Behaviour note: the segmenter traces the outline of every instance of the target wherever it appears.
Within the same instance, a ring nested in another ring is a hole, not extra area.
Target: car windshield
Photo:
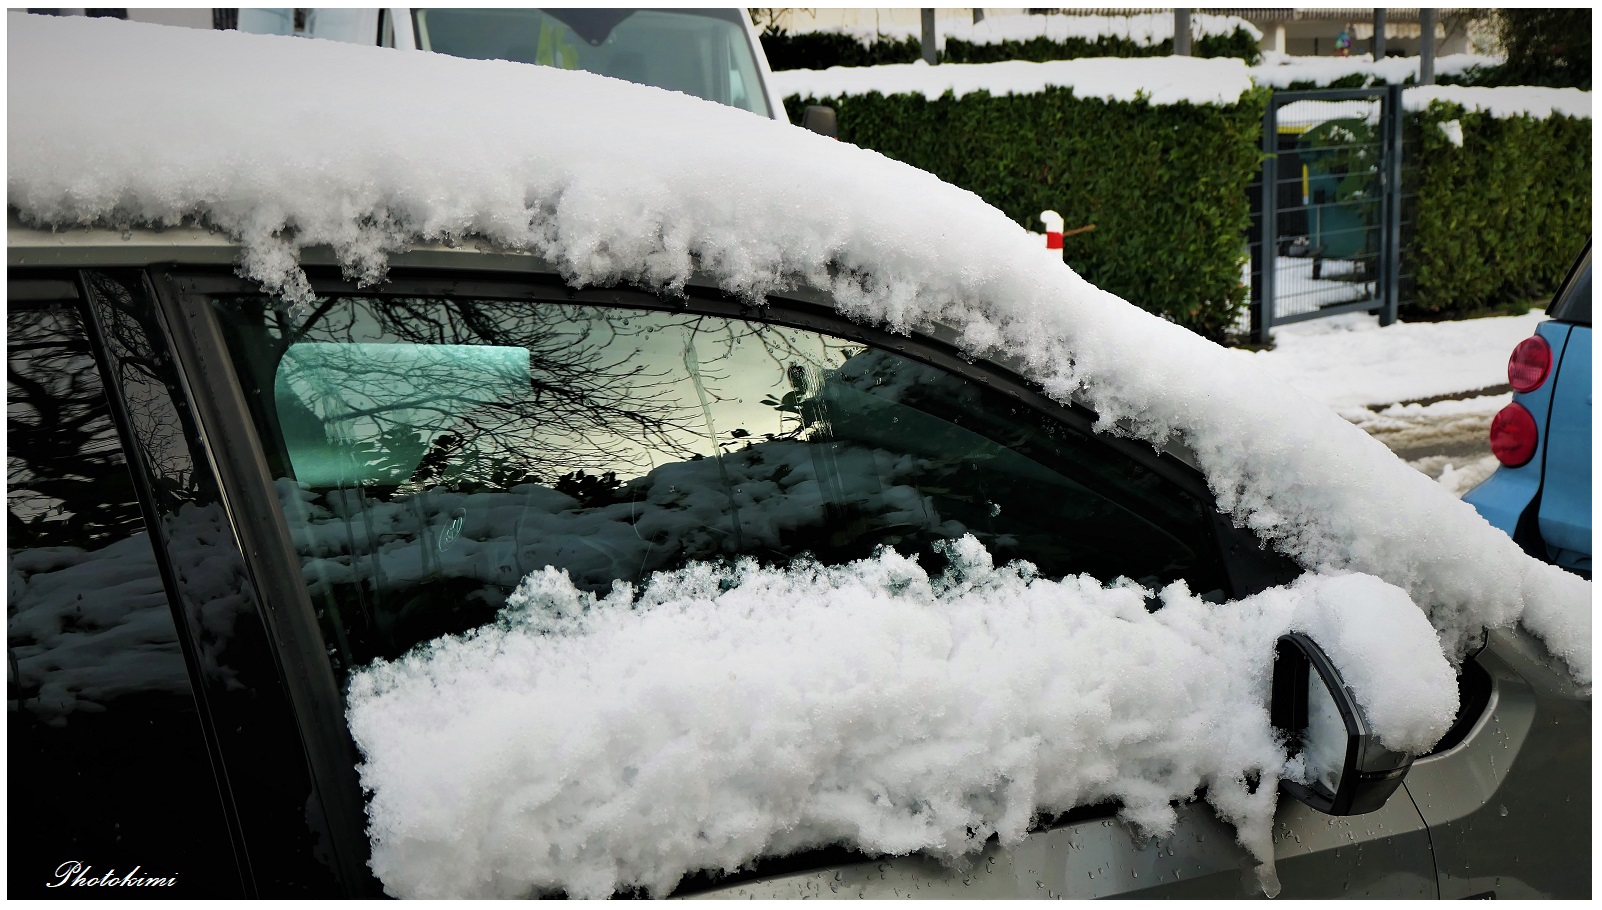
[[[581,70],[675,91],[770,116],[750,43],[738,10],[700,9],[662,10],[632,9],[473,9],[439,8],[412,10],[418,48],[466,58],[506,60]]]

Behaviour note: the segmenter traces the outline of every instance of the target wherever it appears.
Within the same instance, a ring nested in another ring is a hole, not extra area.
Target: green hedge
[[[839,98],[788,98],[785,103],[794,122],[807,104],[828,104],[837,110],[840,138],[934,173],[947,182],[971,190],[1032,231],[1042,231],[1037,215],[1046,208],[1061,212],[1069,229],[1095,223],[1096,230],[1067,238],[1068,262],[1091,282],[1213,339],[1226,340],[1243,308],[1247,291],[1240,283],[1245,237],[1250,218],[1247,187],[1257,170],[1262,117],[1269,93],[1254,89],[1233,106],[1169,105],[1078,98],[1068,89],[1052,88],[1033,94],[994,97],[982,92],[929,100],[920,95],[864,95]]]
[[[922,45],[917,37],[899,38],[880,36],[867,46],[847,34],[823,32],[796,33],[766,32],[759,37],[772,70],[825,69],[835,66],[865,66],[912,62],[921,59]],[[1099,57],[1136,57],[1172,55],[1172,40],[1148,46],[1118,36],[1103,36],[1094,41],[1076,37],[1057,42],[1043,37],[1029,40],[982,44],[947,38],[940,60],[957,63],[978,63],[1011,60],[1043,61]],[[1226,36],[1208,35],[1193,42],[1193,54],[1199,57],[1238,57],[1253,65],[1261,58],[1256,39],[1242,28]]]
[[[917,38],[899,39],[882,36],[875,42],[865,45],[849,35],[828,32],[786,33],[765,32],[759,37],[772,70],[813,69],[826,69],[833,66],[869,66],[912,62],[921,59],[921,43]]]
[[[1592,204],[1592,120],[1562,116],[1497,118],[1438,101],[1407,119],[1404,135],[1406,189],[1403,214],[1403,319],[1447,318],[1506,303],[1549,297],[1557,288],[1590,233]],[[1454,119],[1461,124],[1465,144],[1454,147],[1439,126]]]

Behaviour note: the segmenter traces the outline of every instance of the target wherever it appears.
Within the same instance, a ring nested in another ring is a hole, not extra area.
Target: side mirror
[[[819,105],[805,107],[801,126],[809,130],[831,138],[837,138],[837,120],[835,110],[831,107]]]
[[[1314,641],[1299,632],[1281,636],[1276,647],[1271,708],[1272,724],[1284,731],[1303,754],[1311,784],[1281,780],[1281,791],[1326,814],[1340,816],[1365,814],[1379,809],[1400,785],[1413,760],[1411,755],[1394,751],[1381,745],[1338,671]]]

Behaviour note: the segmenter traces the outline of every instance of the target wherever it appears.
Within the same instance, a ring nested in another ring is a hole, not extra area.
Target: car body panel
[[[1442,899],[1476,897],[1517,898],[1574,896],[1590,893],[1591,866],[1576,859],[1591,856],[1591,715],[1589,695],[1572,684],[1540,645],[1518,630],[1503,630],[1490,634],[1490,646],[1474,660],[1491,675],[1494,690],[1482,716],[1461,744],[1415,761],[1403,785],[1428,824],[1441,885]],[[1552,831],[1571,831],[1561,849],[1553,849]]]
[[[1592,547],[1591,510],[1592,438],[1592,344],[1590,327],[1552,323],[1543,324],[1541,333],[1561,355],[1550,381],[1554,388],[1545,433],[1547,439],[1542,500],[1539,509],[1539,529],[1555,563],[1589,572]]]
[[[1021,899],[1080,898],[1251,899],[1264,895],[1253,860],[1236,841],[1234,829],[1218,820],[1209,807],[1194,801],[1178,807],[1178,822],[1168,836],[1143,838],[1112,818],[1089,819],[1030,834],[1022,843],[1006,849],[994,843],[968,863],[948,867],[926,857],[896,857],[735,884],[689,893],[686,897],[726,899],[844,898]],[[1282,898],[1352,897],[1435,898],[1438,892],[1428,832],[1410,800],[1394,797],[1380,810],[1365,816],[1332,819],[1288,798],[1280,801],[1274,829],[1276,862]]]
[[[1518,532],[1519,523],[1541,492],[1543,472],[1542,468],[1548,440],[1544,429],[1551,402],[1555,384],[1549,380],[1531,392],[1514,394],[1513,400],[1531,412],[1542,431],[1538,436],[1536,449],[1529,462],[1518,467],[1500,465],[1487,480],[1473,489],[1464,498],[1495,526],[1517,539],[1521,536]],[[1554,362],[1561,349],[1561,338],[1554,348]],[[1542,323],[1543,329],[1552,323]]]

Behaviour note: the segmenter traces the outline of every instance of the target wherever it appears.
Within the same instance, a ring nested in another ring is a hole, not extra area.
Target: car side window
[[[239,894],[240,880],[171,608],[77,300],[19,301],[14,295],[8,306],[8,742],[9,834],[8,893],[43,896],[105,894],[107,876],[139,887],[139,894],[214,896]]]
[[[1183,578],[1200,594],[1224,588],[1209,511],[1179,485],[1085,433],[982,385],[900,354],[824,334],[760,322],[687,312],[496,300],[338,297],[297,318],[259,297],[215,301],[303,564],[303,579],[343,669],[490,621],[523,576],[549,565],[562,570],[581,588],[601,592],[695,560],[751,559],[779,565],[806,555],[828,564],[866,557],[882,545],[916,557],[933,572],[943,567],[941,542],[972,534],[1001,562],[1025,559],[1050,578],[1082,573],[1158,586]]]

